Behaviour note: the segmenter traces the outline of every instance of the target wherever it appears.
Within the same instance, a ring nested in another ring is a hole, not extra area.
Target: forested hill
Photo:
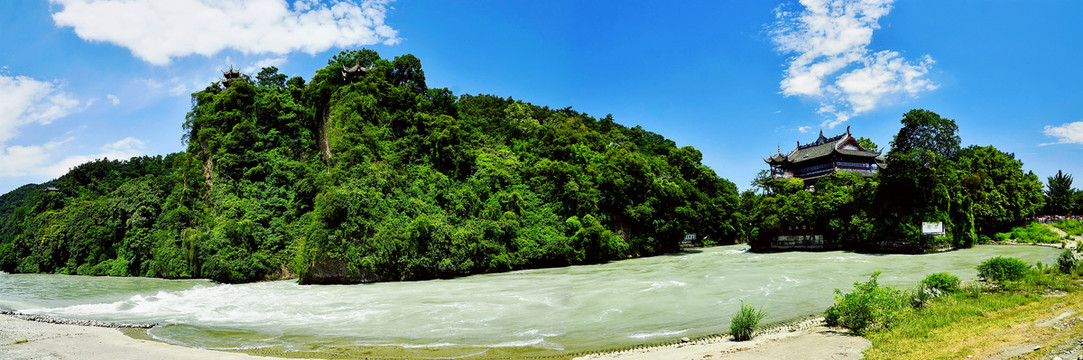
[[[304,283],[339,283],[436,278],[517,269],[590,263],[676,251],[686,232],[717,241],[731,241],[735,235],[736,186],[701,164],[701,153],[638,127],[624,127],[609,116],[598,119],[567,109],[552,109],[490,95],[454,95],[447,89],[428,89],[419,59],[409,54],[387,61],[371,50],[341,52],[307,82],[299,76],[290,78],[269,67],[258,74],[212,84],[193,96],[193,108],[184,121],[186,153],[83,164],[48,185],[60,191],[44,191],[45,186],[26,186],[0,198],[0,266],[5,271],[167,277],[205,277],[229,283],[296,276]],[[344,76],[345,67],[359,70]]]

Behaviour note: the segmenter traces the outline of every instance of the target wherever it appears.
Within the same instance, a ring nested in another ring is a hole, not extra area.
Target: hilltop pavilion
[[[763,160],[770,166],[772,176],[776,178],[784,178],[797,177],[807,182],[832,173],[843,170],[854,171],[867,176],[874,176],[884,165],[885,159],[880,152],[867,149],[860,144],[847,127],[845,133],[830,138],[824,137],[822,129],[816,141],[803,145],[797,142],[797,148],[787,154],[782,154],[780,147],[777,153]]]

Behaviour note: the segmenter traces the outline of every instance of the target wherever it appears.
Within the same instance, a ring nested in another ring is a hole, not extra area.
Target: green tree
[[[861,137],[857,139],[857,140],[860,145],[866,149],[872,151],[877,151],[879,150],[879,146],[874,142],[870,139],[865,137]]]
[[[958,168],[965,194],[973,203],[974,221],[978,231],[985,234],[1001,232],[1021,223],[1037,213],[1043,202],[1041,180],[1032,172],[1024,172],[1022,168],[1023,164],[1013,154],[1001,152],[992,146],[971,146],[961,150],[958,154]]]
[[[1065,174],[1060,170],[1056,174],[1047,178],[1046,191],[1045,190],[1046,200],[1046,213],[1050,214],[1065,215],[1073,212],[1073,199],[1075,195],[1072,187],[1073,179],[1071,175]]]
[[[960,195],[961,190],[954,160],[959,149],[960,139],[956,132],[958,128],[954,120],[943,118],[931,111],[914,109],[906,113],[901,121],[903,126],[891,142],[887,165],[880,173],[881,183],[878,198],[880,213],[878,217],[882,237],[909,242],[922,246],[932,245],[929,238],[920,236],[920,222],[942,222],[955,235],[954,242],[956,246],[966,246],[973,241],[973,223],[970,214],[972,203]]]
[[[273,66],[261,68],[263,69],[257,74],[257,82],[258,86],[276,89],[281,89],[286,87],[287,76],[283,74],[278,73],[279,69]]]
[[[947,159],[953,159],[960,148],[961,139],[957,134],[958,128],[954,120],[943,118],[934,112],[922,109],[914,109],[906,113],[901,121],[903,126],[892,140],[889,154],[898,154],[913,153],[919,151],[928,151],[937,156]]]

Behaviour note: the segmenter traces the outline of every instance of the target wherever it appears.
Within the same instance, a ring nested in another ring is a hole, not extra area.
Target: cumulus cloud
[[[72,27],[77,35],[84,40],[106,42],[128,48],[134,56],[156,65],[166,65],[174,58],[197,54],[209,56],[229,48],[246,53],[262,53],[283,54],[300,51],[312,54],[336,47],[352,47],[382,43],[390,45],[398,44],[397,31],[384,23],[390,0],[366,0],[360,3],[346,0],[332,0],[329,4],[314,0],[298,0],[291,5],[284,0],[49,0],[60,9],[52,14],[53,21],[60,27]]]
[[[114,105],[119,105],[120,101],[120,99],[115,95],[111,94],[107,94],[106,96],[109,101]]]
[[[801,0],[802,10],[790,11],[785,7],[776,8],[777,22],[772,25],[769,31],[780,52],[792,55],[780,86],[784,96],[803,96],[816,99],[821,103],[818,112],[828,117],[820,126],[832,128],[858,115],[905,97],[916,97],[920,92],[935,90],[938,86],[926,77],[934,61],[928,54],[915,62],[903,58],[898,52],[887,50],[876,51],[870,50],[873,32],[879,28],[878,20],[890,12],[893,0]]]
[[[77,165],[98,159],[126,159],[144,154],[145,142],[130,137],[112,143],[104,144],[96,153],[81,155],[69,156],[59,160],[55,160],[53,155],[63,144],[75,139],[71,138],[39,145],[22,146],[18,145],[0,148],[0,177],[15,176],[33,176],[52,179],[61,176]]]
[[[1044,127],[1043,134],[1058,139],[1054,142],[1041,144],[1041,145],[1066,144],[1078,144],[1083,145],[1083,121],[1076,121],[1078,122],[1067,123],[1057,126],[1048,125]]]
[[[253,64],[242,69],[243,72],[253,74],[251,73],[256,73],[266,67],[278,67],[282,65],[286,62],[287,58],[284,56],[280,57],[263,59],[258,61]]]
[[[23,76],[7,76],[0,73],[0,108],[0,146],[17,135],[19,127],[33,124],[46,125],[55,120],[81,110],[81,102],[68,93],[61,90],[61,85],[56,82],[38,80]]]

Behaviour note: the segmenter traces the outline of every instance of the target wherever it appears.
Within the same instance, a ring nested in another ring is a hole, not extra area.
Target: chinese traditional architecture
[[[227,87],[231,81],[241,78],[241,74],[240,71],[234,69],[231,64],[229,71],[223,72],[223,79],[222,84]]]
[[[848,126],[844,134],[828,138],[824,136],[822,129],[817,140],[812,143],[802,145],[798,140],[796,149],[784,155],[779,147],[778,153],[767,158],[763,159],[770,167],[772,176],[776,178],[783,178],[796,177],[809,182],[834,172],[843,170],[854,171],[869,176],[873,176],[883,167],[885,160],[879,151],[874,151],[864,148],[852,135]]]
[[[352,82],[365,75],[372,67],[365,68],[360,66],[359,62],[355,62],[355,64],[351,67],[348,68],[343,65],[342,68],[342,74],[344,81],[348,82]]]

